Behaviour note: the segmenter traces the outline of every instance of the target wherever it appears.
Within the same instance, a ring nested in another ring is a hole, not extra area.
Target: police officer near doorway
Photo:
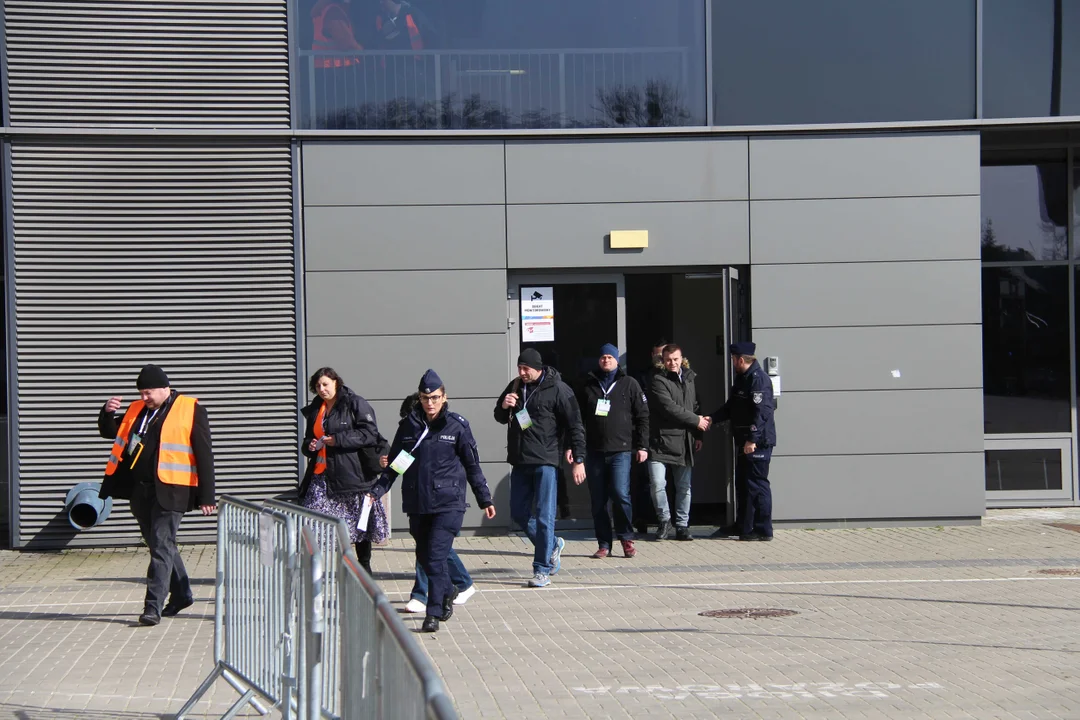
[[[768,478],[772,450],[776,443],[774,419],[774,401],[771,381],[755,358],[756,346],[753,342],[737,342],[730,345],[731,356],[735,377],[728,401],[711,416],[714,423],[730,421],[736,448],[736,467],[735,474],[737,505],[736,524],[740,541],[771,541],[773,536],[771,487]]]

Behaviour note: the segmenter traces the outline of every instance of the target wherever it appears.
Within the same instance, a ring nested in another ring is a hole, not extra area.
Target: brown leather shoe
[[[608,557],[610,553],[609,549],[604,547],[600,547],[591,557],[595,559],[603,559]]]
[[[625,558],[632,558],[636,556],[637,552],[634,546],[634,542],[631,540],[622,540],[621,543]]]

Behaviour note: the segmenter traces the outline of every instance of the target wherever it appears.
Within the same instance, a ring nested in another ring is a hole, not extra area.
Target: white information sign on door
[[[553,287],[522,287],[520,298],[522,338],[522,342],[550,342],[555,340],[554,327],[554,310]]]

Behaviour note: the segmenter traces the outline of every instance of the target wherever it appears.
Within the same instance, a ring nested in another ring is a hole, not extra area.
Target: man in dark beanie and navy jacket
[[[157,365],[145,365],[135,382],[141,398],[132,402],[120,420],[115,416],[123,401],[119,396],[110,397],[99,414],[98,425],[101,436],[114,441],[99,496],[127,499],[151,554],[144,607],[138,621],[144,625],[158,625],[162,616],[172,617],[194,603],[189,577],[176,546],[176,536],[182,515],[198,506],[204,515],[215,513],[214,468],[209,421],[206,411],[196,399],[171,390],[168,375]]]
[[[518,376],[501,393],[494,409],[495,420],[507,426],[507,462],[513,466],[511,478],[511,516],[534,544],[533,578],[529,582],[530,587],[544,587],[550,584],[550,575],[559,572],[564,539],[554,536],[557,501],[557,474],[561,459],[560,440],[568,435],[571,447],[567,454],[573,466],[574,482],[580,485],[585,481],[585,436],[579,409],[573,392],[554,368],[544,365],[537,350],[529,348],[521,352],[517,362]]]

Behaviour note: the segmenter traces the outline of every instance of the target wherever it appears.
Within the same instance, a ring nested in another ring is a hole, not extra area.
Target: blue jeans
[[[612,452],[588,451],[586,461],[587,480],[589,486],[594,527],[599,547],[610,549],[613,541],[612,522],[607,510],[607,503],[610,498],[614,517],[615,535],[620,541],[633,540],[634,534],[631,523],[633,514],[630,497],[631,452]]]
[[[548,574],[552,571],[551,559],[555,541],[554,531],[557,500],[557,467],[549,465],[515,465],[511,474],[511,489],[510,508],[512,520],[523,530],[534,545],[533,573]]]
[[[691,498],[691,486],[692,468],[687,466],[669,465],[650,460],[648,463],[650,479],[650,488],[659,522],[671,521],[671,517],[666,490],[666,471],[668,467],[672,470],[675,486],[675,497],[676,505],[674,523],[677,527],[688,527]]]
[[[459,591],[463,591],[473,584],[472,578],[463,564],[455,550],[451,549],[447,557],[448,569],[451,583]],[[414,584],[410,597],[426,604],[427,598],[429,581],[427,575],[418,560],[415,570],[416,574]]]

